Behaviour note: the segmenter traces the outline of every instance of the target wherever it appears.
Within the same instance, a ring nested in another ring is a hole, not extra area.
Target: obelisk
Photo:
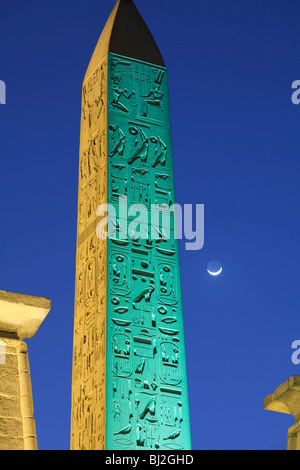
[[[175,203],[169,109],[167,71],[158,47],[132,0],[118,0],[107,22],[93,54],[83,82],[79,171],[78,218],[71,423],[71,449],[144,450],[187,450],[191,448],[187,381],[178,251],[173,212],[170,217],[171,226],[165,226],[164,217],[170,215],[169,209]],[[141,236],[141,223],[135,225],[135,208],[146,208],[149,224],[145,229],[150,236]],[[108,204],[108,226],[105,238],[102,230],[106,221],[103,207]],[[124,225],[128,233],[124,238]],[[118,218],[113,218],[114,208]]]

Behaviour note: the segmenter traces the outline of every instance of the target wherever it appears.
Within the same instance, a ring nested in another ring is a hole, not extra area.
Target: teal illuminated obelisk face
[[[106,449],[141,450],[156,449],[177,450],[190,449],[190,431],[179,263],[177,244],[173,230],[174,222],[172,217],[171,229],[168,237],[163,223],[156,225],[151,220],[155,204],[158,212],[167,214],[171,205],[175,203],[174,190],[167,73],[166,68],[109,52],[108,60],[107,123],[107,143],[108,187],[107,202],[115,207],[117,218],[109,227],[107,246],[107,319],[106,402],[107,409],[106,430]],[[148,237],[139,236],[143,224],[132,225],[127,238],[120,238],[119,234],[125,214],[129,212],[127,227],[136,217],[133,209],[139,205],[147,210],[148,224],[143,233],[149,233]]]

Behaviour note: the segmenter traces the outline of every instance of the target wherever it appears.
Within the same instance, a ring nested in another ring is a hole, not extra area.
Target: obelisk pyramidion
[[[118,0],[111,14],[95,49],[83,81],[79,175],[77,248],[71,423],[71,449],[144,450],[187,450],[191,449],[187,381],[177,238],[174,232],[174,213],[169,209],[175,203],[169,110],[167,71],[157,45],[135,6],[131,0]]]

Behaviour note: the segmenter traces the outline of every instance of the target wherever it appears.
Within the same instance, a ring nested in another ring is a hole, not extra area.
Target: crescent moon
[[[213,276],[219,276],[217,275],[221,274],[223,268],[221,267],[217,272],[213,272],[208,269],[208,273]]]

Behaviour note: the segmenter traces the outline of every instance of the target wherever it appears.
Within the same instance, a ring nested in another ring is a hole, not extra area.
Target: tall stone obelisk
[[[118,0],[109,18],[93,54],[83,82],[79,173],[78,218],[71,424],[71,449],[141,450],[146,449],[188,450],[191,446],[185,352],[178,250],[174,229],[174,217],[171,213],[171,227],[165,226],[164,217],[170,215],[169,209],[175,201],[174,192],[167,73],[163,60],[155,42],[132,0]],[[135,209],[146,208],[142,217],[149,217],[143,228],[150,236],[141,236],[141,223],[135,225]],[[104,219],[103,204],[109,204],[107,238],[103,237]],[[124,223],[127,230],[129,223],[128,238],[124,237]],[[118,216],[114,220],[112,207]]]

